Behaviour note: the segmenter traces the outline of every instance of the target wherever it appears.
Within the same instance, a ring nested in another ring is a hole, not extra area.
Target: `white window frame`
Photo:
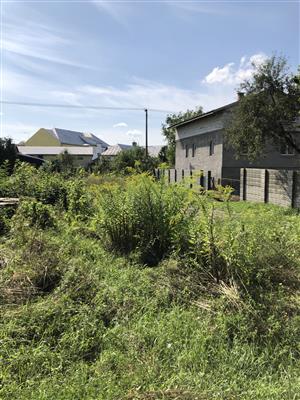
[[[286,143],[282,143],[280,146],[280,154],[283,156],[294,156],[295,154],[295,149],[293,147]],[[284,152],[283,150],[284,147]]]

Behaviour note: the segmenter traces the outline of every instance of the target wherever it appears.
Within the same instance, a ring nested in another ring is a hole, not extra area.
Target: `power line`
[[[69,108],[80,109],[103,110],[113,110],[136,111],[145,111],[145,107],[119,107],[105,106],[83,105],[72,105],[52,103],[42,103],[26,102],[8,101],[4,101],[0,101],[1,104],[32,107],[56,108]],[[173,113],[174,111],[159,109],[151,108],[147,108],[147,110],[152,112],[167,113]]]

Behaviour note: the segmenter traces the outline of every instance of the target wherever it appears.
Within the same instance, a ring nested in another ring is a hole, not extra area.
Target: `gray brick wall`
[[[203,170],[206,176],[209,170],[216,183],[222,176],[222,133],[219,131],[209,133],[188,138],[176,142],[176,169],[195,170]],[[209,153],[209,145],[212,140],[214,144],[214,152],[211,156]],[[193,158],[192,151],[193,146],[195,146],[195,152]],[[188,156],[186,157],[186,146],[188,146]]]

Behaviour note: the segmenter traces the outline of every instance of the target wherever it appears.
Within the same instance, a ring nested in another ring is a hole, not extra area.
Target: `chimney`
[[[245,93],[240,91],[237,91],[237,99],[238,101],[242,99],[244,97]]]

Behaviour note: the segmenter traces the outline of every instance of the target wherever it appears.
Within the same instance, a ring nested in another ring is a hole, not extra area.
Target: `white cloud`
[[[239,84],[243,81],[250,78],[253,74],[255,70],[255,66],[262,64],[266,60],[267,56],[263,53],[259,53],[253,55],[249,58],[245,56],[242,57],[238,66],[233,62],[229,63],[222,67],[216,67],[206,76],[202,82],[209,85],[216,84],[231,85],[235,84]]]
[[[3,95],[4,100],[12,100],[16,99],[20,101],[44,103],[60,103],[68,105],[88,105],[109,107],[111,106],[116,107],[143,108],[166,110],[161,113],[154,114],[163,120],[167,112],[176,112],[194,108],[200,105],[206,110],[223,105],[233,100],[235,96],[234,90],[230,86],[220,88],[215,85],[200,85],[194,89],[187,89],[165,84],[159,82],[136,79],[132,82],[122,87],[108,86],[94,86],[88,85],[73,87],[60,84],[56,82],[48,82],[36,76],[23,73],[16,73],[9,70],[4,70]],[[58,116],[62,115],[79,120],[81,118],[99,118],[99,110],[76,110],[59,108],[53,109],[43,108],[43,114],[54,113]],[[107,116],[110,115],[116,119],[116,111],[104,110],[100,113]],[[12,106],[4,106],[10,109],[12,109]],[[20,111],[25,111],[26,109],[19,108]],[[154,115],[150,110],[150,116]],[[139,115],[142,111],[137,112]],[[133,111],[130,115],[134,115]]]
[[[228,63],[230,64],[226,64],[223,68],[217,67],[216,67],[205,77],[204,82],[210,84],[215,83],[219,83],[223,82],[232,83],[233,71],[233,69],[234,63]]]
[[[128,125],[124,122],[119,122],[121,123],[117,123],[113,125],[113,128],[124,127],[128,127]]]
[[[130,8],[128,3],[124,2],[122,5],[122,2],[115,2],[92,0],[91,2],[102,14],[103,12],[107,14],[118,23],[123,26],[127,26],[127,21],[128,13]]]
[[[110,87],[90,86],[82,86],[76,89],[84,97],[92,99],[96,102],[104,106],[127,107],[133,107],[165,110],[167,112],[174,112],[197,106],[197,105],[202,104],[206,97],[206,96],[195,90],[184,89],[174,86],[163,84],[158,82],[136,79],[134,82],[129,84],[122,88],[108,86]]]
[[[65,34],[55,32],[51,27],[48,27],[38,24],[28,26],[21,21],[16,20],[14,23],[8,22],[5,23],[3,29],[5,33],[4,37],[1,43],[1,48],[6,52],[5,57],[9,56],[9,60],[17,66],[20,66],[20,60],[18,56],[22,56],[27,66],[30,65],[33,70],[36,68],[40,68],[39,62],[52,63],[79,68],[91,68],[90,66],[72,59],[66,58],[66,50],[74,45],[74,42],[66,37]],[[13,56],[16,56],[15,61]]]
[[[177,14],[182,16],[182,12],[184,12],[189,13],[194,15],[195,13],[210,14],[225,14],[227,11],[223,9],[216,4],[209,4],[209,2],[185,1],[169,1],[163,2],[179,12]]]
[[[141,136],[142,134],[142,132],[140,130],[136,129],[131,129],[133,130],[129,130],[125,133],[129,136]]]
[[[137,129],[131,129],[133,130],[129,130],[126,132],[127,136],[129,136],[131,140],[132,141],[139,142],[142,137],[142,135],[143,135],[141,131]]]

